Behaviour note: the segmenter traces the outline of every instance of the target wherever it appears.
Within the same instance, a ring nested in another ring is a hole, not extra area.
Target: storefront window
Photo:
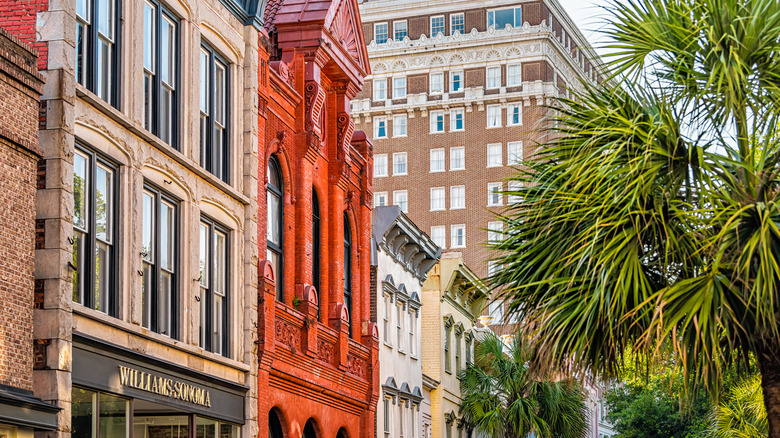
[[[129,400],[104,393],[99,393],[99,437],[115,437],[128,436]]]
[[[108,394],[92,391],[74,386],[72,390],[72,408],[71,438],[117,437],[129,436],[128,422],[129,410],[129,400]],[[98,428],[98,435],[94,432]]]
[[[169,415],[139,416],[137,413],[133,418],[134,425],[133,429],[134,433],[133,438],[151,438],[155,437],[176,438],[189,438],[189,416],[185,415]]]
[[[71,438],[92,438],[94,429],[93,418],[94,409],[96,402],[98,393],[77,387],[73,387],[72,392],[72,400],[71,411],[72,415],[71,428]]]
[[[196,425],[196,438],[216,438],[217,421],[198,417]]]

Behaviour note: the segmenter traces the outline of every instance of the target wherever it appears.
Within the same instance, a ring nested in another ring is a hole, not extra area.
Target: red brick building
[[[266,182],[258,185],[258,242],[261,260],[259,269],[258,424],[260,437],[374,437],[374,418],[378,393],[378,339],[375,324],[370,322],[370,240],[372,196],[372,145],[363,132],[355,132],[349,105],[360,89],[369,69],[356,0],[319,0],[289,1],[275,0],[267,5],[264,19],[267,35],[260,38],[268,53],[259,52],[259,180]]]

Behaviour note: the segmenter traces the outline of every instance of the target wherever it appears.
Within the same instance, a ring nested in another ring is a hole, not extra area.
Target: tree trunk
[[[770,348],[765,348],[757,352],[759,369],[761,374],[761,382],[766,410],[768,419],[769,438],[780,438],[780,356],[780,346],[775,345]]]

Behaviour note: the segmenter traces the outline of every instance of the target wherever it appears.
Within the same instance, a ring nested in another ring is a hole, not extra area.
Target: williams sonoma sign
[[[120,365],[119,370],[120,383],[121,385],[187,402],[206,407],[211,407],[210,396],[209,391],[195,386],[185,382],[179,381]]]

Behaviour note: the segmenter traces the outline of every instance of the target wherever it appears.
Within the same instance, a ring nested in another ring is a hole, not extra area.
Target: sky
[[[610,4],[610,0],[558,0],[563,7],[591,44],[602,54],[604,53],[603,49],[599,49],[599,45],[604,43],[605,38],[595,30],[603,26],[605,21],[609,18],[609,13],[603,9]],[[618,0],[622,2],[627,0]]]

